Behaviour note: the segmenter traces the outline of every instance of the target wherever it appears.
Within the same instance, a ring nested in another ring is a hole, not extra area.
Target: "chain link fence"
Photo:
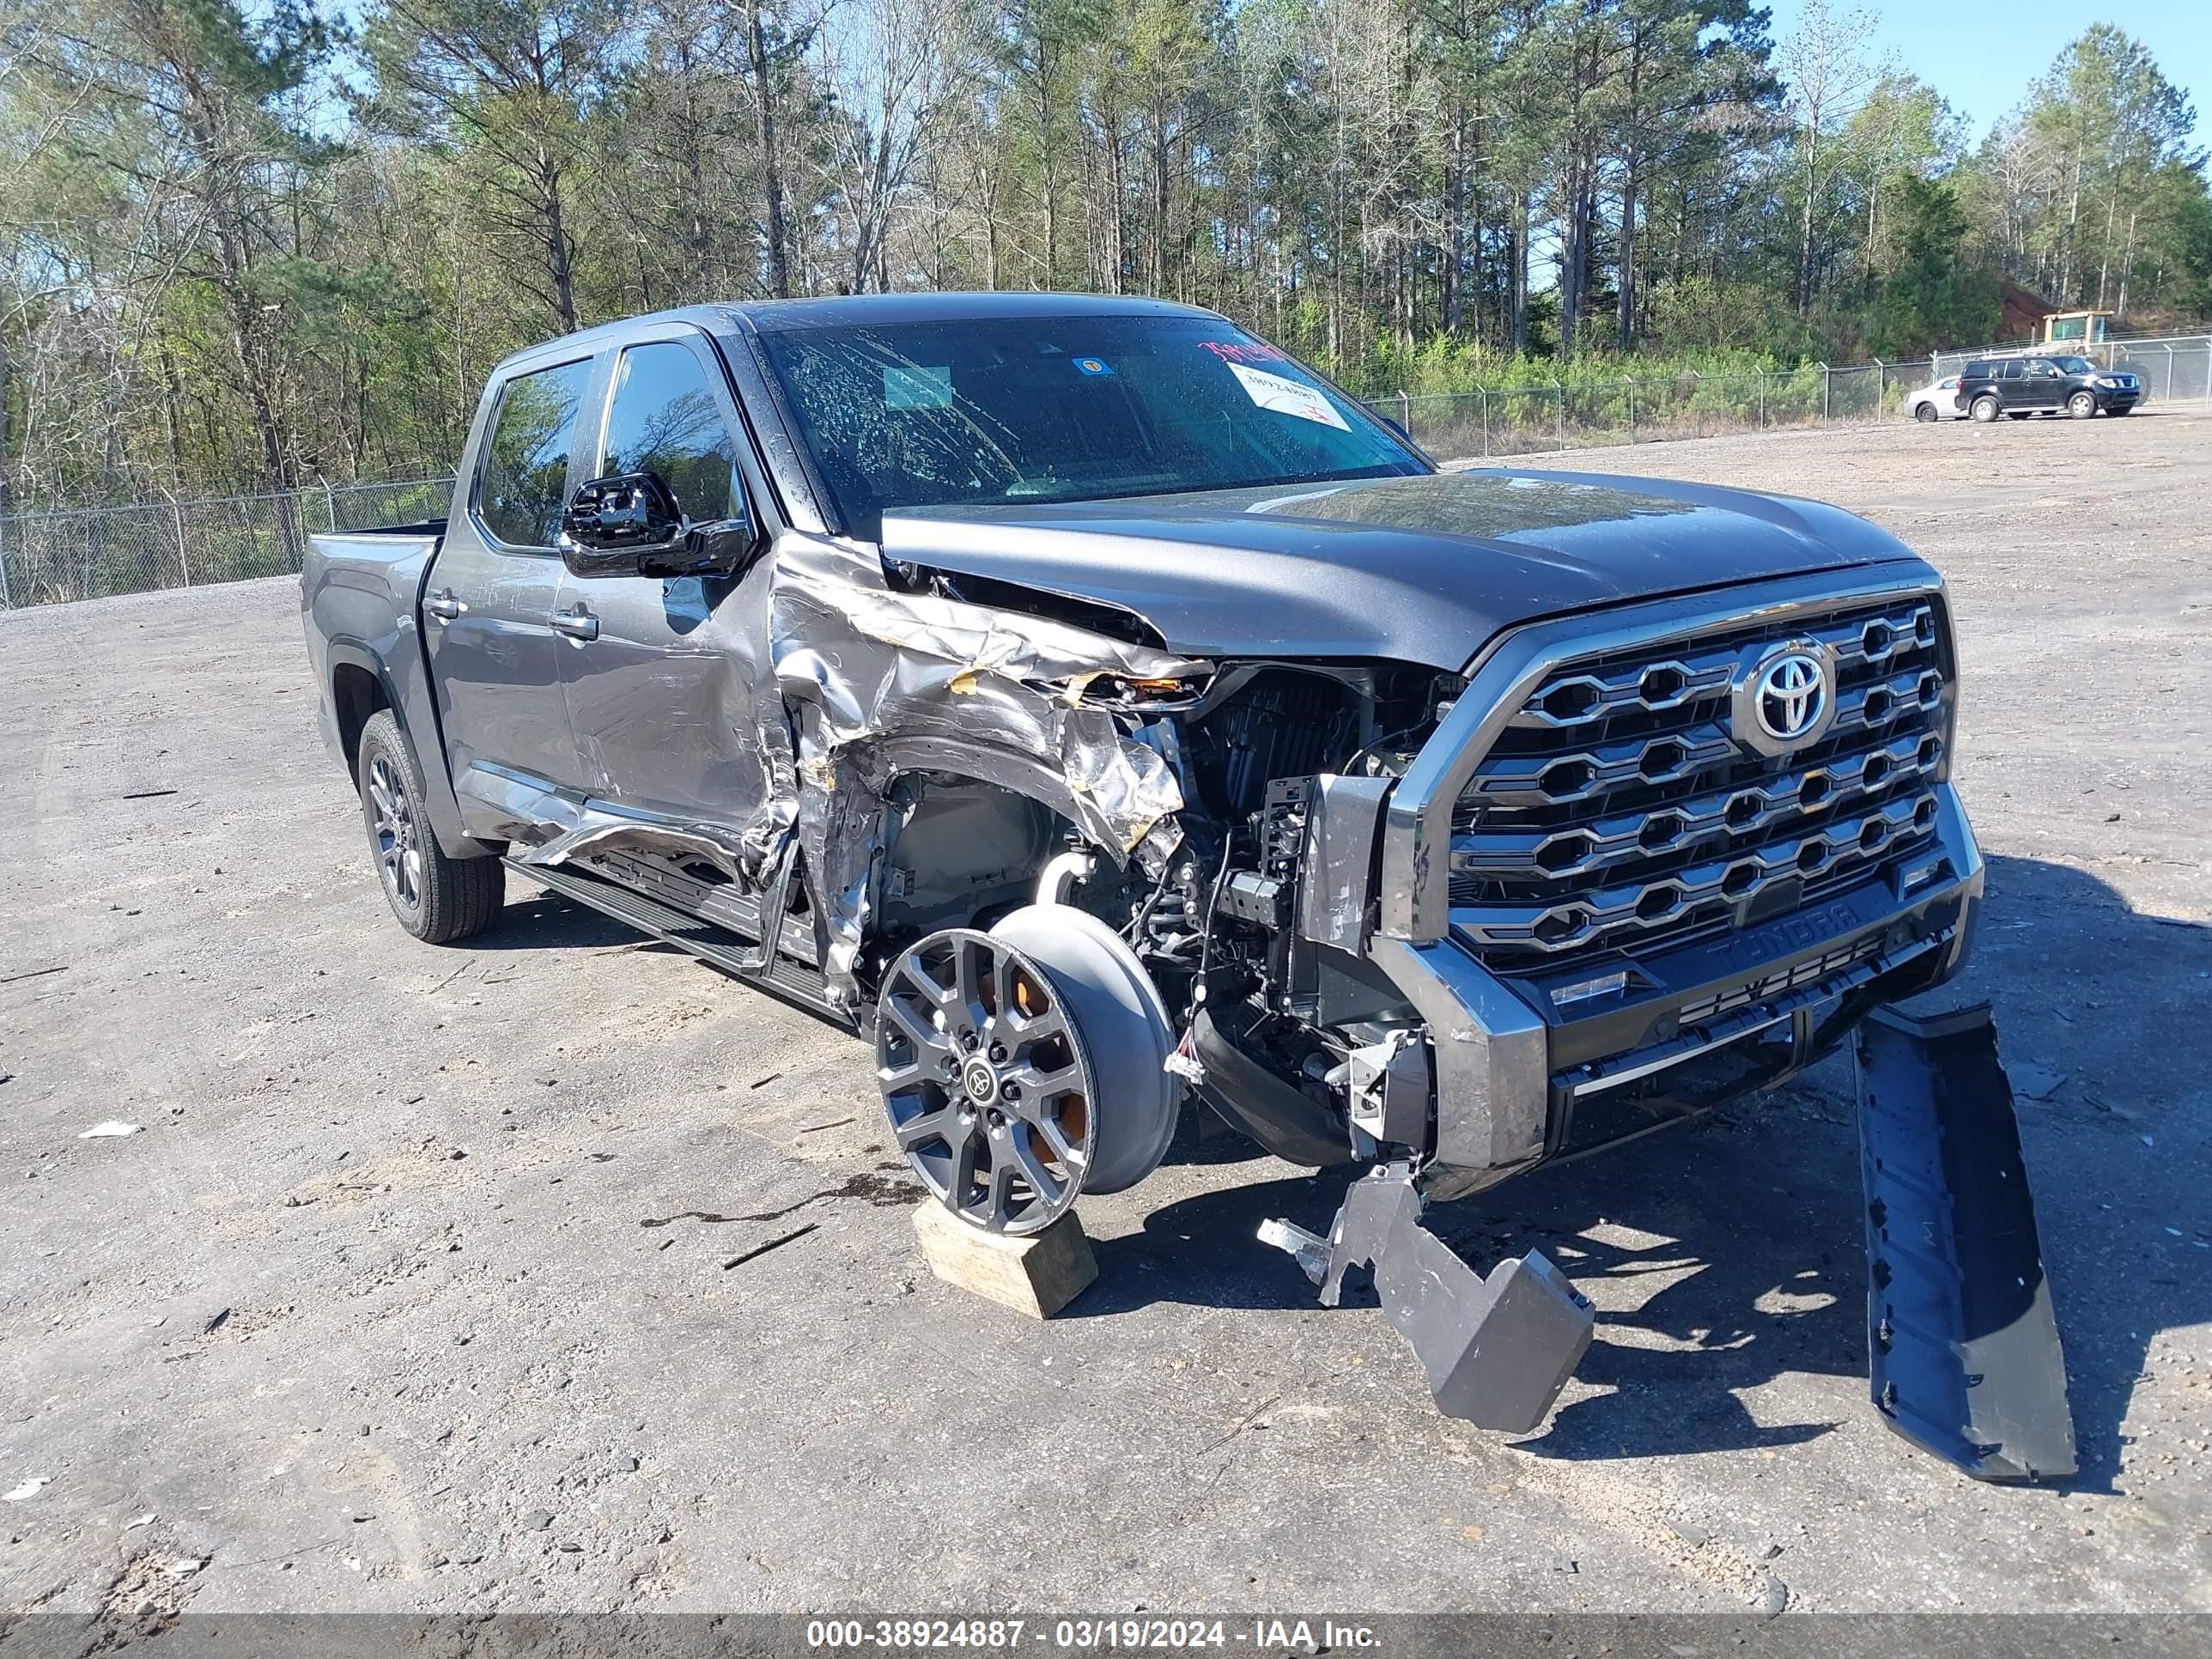
[[[1422,448],[1449,462],[1646,442],[1901,418],[1911,393],[1976,357],[2015,355],[2033,349],[2018,347],[1899,362],[1713,374],[1689,373],[1376,398],[1368,406],[1401,426]],[[297,572],[310,534],[436,518],[447,511],[453,483],[449,476],[373,483],[318,485],[277,494],[0,516],[0,607],[31,605]],[[2058,347],[2142,377],[2147,403],[2212,403],[2212,335]]]
[[[1936,378],[1935,359],[1899,362],[1710,374],[1697,372],[1469,391],[1453,394],[1393,396],[1369,400],[1369,407],[1403,428],[1423,448],[1449,462],[1898,417],[1911,394]]]
[[[1464,461],[1633,443],[1909,417],[1911,394],[1977,358],[2016,356],[2039,349],[2086,356],[2106,368],[2136,373],[2144,384],[2144,403],[2212,404],[2212,336],[2190,336],[2100,343],[1942,353],[1911,360],[1720,374],[1694,373],[1468,391],[1443,395],[1397,395],[1369,400],[1370,408],[1395,422],[1432,454],[1445,461]]]
[[[369,483],[313,486],[285,492],[197,501],[167,500],[125,507],[23,514],[0,517],[0,606],[27,606],[299,572],[307,538],[314,533],[442,517],[451,501],[452,480],[447,477]]]

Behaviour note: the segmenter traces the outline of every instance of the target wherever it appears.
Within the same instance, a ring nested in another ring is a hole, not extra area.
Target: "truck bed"
[[[356,730],[337,712],[342,704],[358,712],[362,704],[338,699],[335,689],[347,672],[374,683],[374,702],[392,709],[424,765],[430,822],[441,844],[456,857],[483,853],[461,834],[459,813],[442,763],[443,749],[422,639],[419,605],[424,582],[445,532],[445,519],[406,525],[318,534],[311,537],[301,574],[301,606],[312,668],[323,693],[324,733],[337,758],[350,771]]]

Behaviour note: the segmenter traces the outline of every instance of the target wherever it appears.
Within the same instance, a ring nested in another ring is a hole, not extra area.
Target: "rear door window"
[[[504,387],[481,474],[477,509],[484,528],[501,543],[515,548],[551,549],[559,533],[577,413],[591,380],[592,361],[586,359],[515,376]]]
[[[736,445],[717,392],[701,359],[686,345],[673,341],[643,343],[624,350],[617,368],[599,470],[601,476],[647,471],[656,473],[669,486],[685,515],[702,523],[734,517],[741,488],[736,477]]]

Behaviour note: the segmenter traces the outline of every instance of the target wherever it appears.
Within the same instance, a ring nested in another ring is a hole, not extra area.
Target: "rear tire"
[[[2069,415],[2076,420],[2091,418],[2097,411],[2096,399],[2092,393],[2083,391],[2071,394],[2065,407]]]
[[[2106,411],[2108,415],[2115,417],[2124,416],[2132,412],[2133,405],[2116,405]]]
[[[505,867],[497,857],[453,860],[440,848],[424,808],[426,791],[421,766],[394,714],[388,708],[374,714],[363,728],[357,757],[357,781],[370,848],[388,903],[399,923],[411,936],[428,943],[447,945],[483,933],[497,921],[503,908]]]
[[[2016,421],[2023,421],[2030,417],[2030,411],[2008,411],[2007,418]]]
[[[1923,423],[1934,423],[1939,419],[1938,414],[1933,404],[1924,402],[1915,405],[1914,417],[1917,422]]]
[[[1998,417],[2002,407],[1994,395],[1984,394],[1976,398],[1972,404],[1970,412],[1973,422],[1984,424],[1993,423]]]

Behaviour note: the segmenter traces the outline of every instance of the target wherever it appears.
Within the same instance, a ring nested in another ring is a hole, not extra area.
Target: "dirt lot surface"
[[[1064,1318],[1040,1326],[938,1285],[923,1268],[860,1049],[842,1035],[516,880],[507,927],[468,949],[416,945],[386,917],[346,782],[319,744],[289,580],[0,616],[0,1609],[71,1611],[111,1635],[168,1609],[2212,1609],[2212,418],[2150,411],[2124,422],[1888,429],[1671,444],[1580,461],[1820,496],[1871,514],[1929,554],[1954,583],[1967,668],[1960,775],[1991,864],[1988,926],[1959,1000],[1990,998],[2017,1082],[2085,1467],[2063,1491],[1983,1487],[1892,1437],[1865,1401],[1859,1197],[1848,1075],[1835,1065],[1772,1101],[1435,1212],[1436,1228],[1480,1262],[1540,1246],[1600,1304],[1599,1339],[1545,1431],[1516,1443],[1436,1417],[1412,1356],[1372,1310],[1321,1310],[1289,1261],[1251,1242],[1263,1216],[1325,1225],[1342,1188],[1186,1129],[1164,1170],[1129,1194],[1085,1203],[1104,1277]]]

